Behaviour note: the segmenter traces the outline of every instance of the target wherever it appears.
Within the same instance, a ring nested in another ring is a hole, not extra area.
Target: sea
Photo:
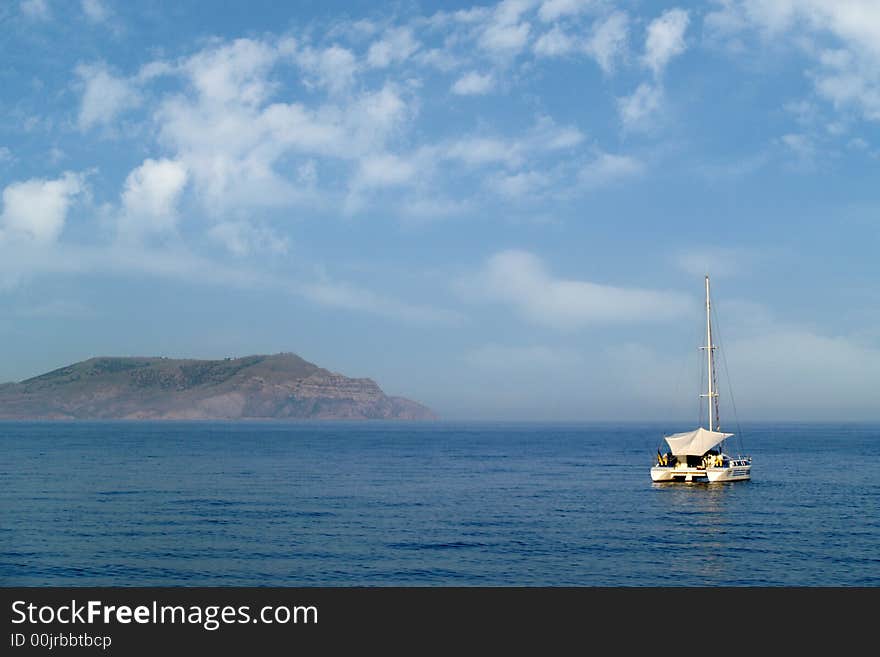
[[[721,484],[654,484],[648,475],[665,434],[692,428],[673,423],[319,422],[4,422],[0,423],[0,586],[384,586],[861,587],[880,585],[880,424],[743,424],[736,444],[753,457],[752,481]]]

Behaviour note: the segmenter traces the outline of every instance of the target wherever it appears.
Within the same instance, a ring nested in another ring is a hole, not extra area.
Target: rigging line
[[[704,367],[705,363],[701,353],[697,351],[698,356],[697,360],[699,369],[699,382],[698,397],[699,401],[698,405],[699,409],[699,413],[697,421],[697,426],[702,426],[708,412],[708,398],[703,396],[702,392],[707,388],[707,373]],[[703,401],[705,398],[707,401],[707,405],[704,410]]]
[[[719,431],[721,431],[721,423],[719,403],[719,398],[718,391],[719,389],[717,377],[717,370],[713,366],[713,388],[715,391],[715,395],[711,401],[714,403],[715,410],[715,414],[717,426]]]
[[[719,351],[721,351],[722,359],[724,366],[725,377],[727,381],[728,389],[728,393],[731,401],[731,405],[737,430],[737,441],[739,444],[740,453],[744,452],[742,438],[742,430],[740,425],[731,383],[730,378],[729,369],[726,358],[726,350],[723,346],[720,330],[717,326],[721,323],[718,317],[717,310],[713,304],[712,311],[715,318],[715,325],[718,341]]]

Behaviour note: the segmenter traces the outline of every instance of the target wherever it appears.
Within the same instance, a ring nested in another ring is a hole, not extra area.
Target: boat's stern
[[[729,459],[723,467],[710,467],[705,470],[710,483],[719,482],[751,480],[751,459],[748,458]]]
[[[692,482],[707,483],[706,469],[702,468],[689,466],[682,464],[677,464],[673,466],[666,466],[658,465],[651,468],[651,473],[652,481],[657,482],[684,482],[688,483]]]
[[[651,468],[651,477],[653,482],[673,481],[672,474],[673,468],[665,466],[655,466]]]

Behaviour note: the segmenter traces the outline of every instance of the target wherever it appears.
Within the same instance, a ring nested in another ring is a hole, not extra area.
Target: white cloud
[[[258,105],[268,97],[272,89],[266,78],[266,74],[277,58],[277,51],[265,42],[249,39],[236,39],[230,43],[204,49],[191,57],[184,63],[183,68],[201,98],[210,103],[233,103],[248,106]]]
[[[462,95],[480,95],[488,93],[494,86],[494,79],[491,73],[481,74],[475,71],[470,71],[458,79],[453,85],[451,90],[453,94]]]
[[[614,70],[615,60],[625,55],[627,48],[629,18],[625,13],[617,11],[606,17],[596,21],[591,34],[585,45],[585,52],[593,57],[605,73],[610,73]]]
[[[416,167],[412,162],[392,154],[384,153],[368,156],[361,160],[355,183],[356,188],[384,187],[404,184],[412,179],[416,173]]]
[[[501,163],[511,166],[515,166],[522,161],[521,145],[515,142],[509,142],[501,139],[481,137],[474,137],[460,139],[449,144],[445,149],[445,156],[452,159],[460,160],[470,165],[483,165],[491,163]]]
[[[464,58],[451,50],[446,48],[431,48],[421,50],[414,55],[413,59],[418,65],[432,68],[444,72],[450,72],[464,65]]]
[[[355,56],[349,49],[334,45],[327,48],[317,50],[312,48],[307,48],[299,53],[297,60],[303,71],[309,76],[305,81],[310,85],[325,89],[332,94],[342,94],[350,90],[359,67]]]
[[[855,107],[860,109],[865,118],[874,121],[880,121],[880,78],[875,67],[880,64],[880,55],[873,61],[865,61],[849,50],[824,50],[819,58],[820,68],[812,74],[816,91],[819,95],[832,103],[836,109],[845,109],[849,107]]]
[[[391,317],[418,324],[429,324],[452,325],[460,323],[463,317],[457,312],[421,305],[410,304],[378,294],[366,289],[341,282],[324,280],[319,282],[294,286],[297,293],[323,305],[350,310],[362,311]]]
[[[208,234],[211,239],[222,246],[235,256],[241,257],[261,253],[284,254],[288,251],[289,243],[287,239],[278,235],[269,228],[255,225],[246,221],[224,221],[215,225],[209,230]]]
[[[687,47],[684,38],[689,21],[689,15],[687,11],[675,8],[664,12],[661,16],[650,23],[648,27],[643,61],[657,76],[661,74],[671,59],[683,53]]]
[[[14,157],[11,150],[7,147],[3,146],[0,146],[0,164],[10,162],[14,160]]]
[[[526,319],[537,324],[559,329],[573,329],[603,322],[660,321],[675,319],[691,309],[691,298],[678,293],[611,286],[584,281],[557,278],[551,275],[537,257],[525,251],[510,250],[498,253],[491,257],[483,271],[465,284],[471,295],[491,301],[508,304]]]
[[[295,281],[241,266],[230,266],[197,255],[176,243],[159,247],[141,244],[118,243],[108,247],[68,244],[61,248],[56,244],[11,244],[0,241],[0,283],[17,282],[25,276],[40,274],[68,274],[111,273],[115,275],[146,275],[173,280],[216,286],[221,288],[256,289],[304,298],[327,307],[364,312],[417,324],[455,325],[464,321],[460,313],[427,305],[413,304],[360,287],[322,277],[314,282]]]
[[[27,238],[39,243],[51,243],[58,239],[64,227],[68,211],[75,197],[84,191],[84,180],[83,175],[67,172],[62,177],[53,180],[35,179],[10,184],[3,191],[3,210],[0,220],[4,236]]]
[[[616,11],[594,21],[586,38],[576,34],[576,30],[571,28],[566,29],[557,24],[538,38],[533,45],[534,53],[540,57],[557,57],[579,53],[583,53],[594,59],[606,74],[613,72],[616,61],[626,56],[629,25],[629,18],[624,12]]]
[[[459,160],[478,170],[472,189],[491,187],[510,196],[547,186],[540,164],[521,169],[528,158],[580,146],[585,136],[574,126],[549,126],[516,131],[512,136],[465,132],[462,138],[431,143],[410,130],[419,114],[426,55],[421,41],[426,21],[376,23],[357,31],[347,20],[329,32],[313,30],[295,36],[208,40],[202,49],[184,57],[146,62],[130,77],[118,77],[103,64],[80,68],[80,77],[87,81],[79,123],[83,129],[112,123],[128,109],[144,103],[148,124],[142,133],[157,136],[152,158],[166,157],[184,166],[194,202],[223,223],[253,217],[256,209],[300,206],[325,211],[333,207],[359,213],[390,194],[399,194],[400,207],[425,207],[414,199],[430,183],[444,186],[466,170],[453,164]],[[441,48],[456,61],[451,93],[476,95],[496,90],[507,69],[504,61],[480,51],[479,44],[494,27],[529,31],[538,3],[510,0],[484,10],[445,14]],[[614,47],[596,46],[591,54],[609,68],[615,60]],[[517,51],[502,47],[490,55]],[[436,43],[437,34],[425,34]]]
[[[529,9],[532,4],[529,0],[502,0],[494,9],[491,16],[483,30],[480,39],[480,45],[487,50],[497,55],[515,55],[523,49],[528,42],[531,27],[528,21],[520,20],[523,13]]]
[[[418,110],[416,103],[409,103],[406,94],[394,83],[386,83],[382,88],[351,99],[344,111],[344,124],[346,132],[338,154],[353,156],[368,152],[380,152],[385,150],[387,142],[405,126]]]
[[[154,60],[143,65],[135,76],[135,80],[139,83],[147,83],[160,77],[181,74],[184,70],[176,64],[167,61],[159,60]]]
[[[556,24],[548,32],[546,32],[537,39],[533,47],[534,52],[539,56],[550,57],[560,56],[569,54],[575,50],[577,41]]]
[[[121,200],[121,212],[119,220],[119,235],[125,240],[137,240],[149,234],[157,234],[174,230],[177,223],[177,203],[186,184],[188,175],[185,166],[180,162],[166,159],[160,160],[147,159],[126,178]]]
[[[530,30],[530,25],[524,22],[511,25],[491,25],[483,35],[482,44],[487,50],[503,53],[516,53],[523,49],[527,43]]]
[[[103,22],[110,16],[110,12],[102,0],[82,0],[81,5],[83,12],[90,21],[97,23]]]
[[[188,168],[199,201],[219,217],[241,209],[249,211],[258,206],[283,206],[321,203],[315,174],[305,179],[299,174],[307,164],[315,173],[315,158],[332,158],[345,161],[356,161],[387,152],[387,142],[397,136],[419,108],[408,101],[412,93],[390,82],[377,89],[355,93],[347,88],[352,81],[355,60],[349,51],[338,47],[298,49],[293,39],[276,42],[244,40],[212,45],[175,67],[162,67],[163,74],[181,75],[193,85],[184,93],[165,96],[154,114],[161,145]],[[277,87],[271,76],[274,67],[290,62],[302,68],[305,81],[312,86],[317,98],[288,103],[271,101]],[[292,173],[277,170],[281,160],[291,165]],[[332,63],[338,59],[345,64],[340,70]]]
[[[114,76],[104,64],[82,64],[76,67],[75,72],[84,88],[78,118],[79,128],[84,131],[96,125],[108,125],[121,113],[140,104],[140,95],[135,86],[128,80]]]
[[[706,15],[705,24],[712,40],[730,43],[753,34],[776,47],[788,45],[806,56],[810,62],[804,71],[813,82],[816,93],[840,110],[857,109],[867,121],[880,121],[880,5],[874,0],[807,0],[779,2],[760,2],[756,0],[728,0],[717,10]]]
[[[517,168],[529,157],[533,157],[539,154],[572,148],[580,144],[585,136],[575,127],[558,125],[548,117],[539,117],[534,127],[518,139],[506,139],[495,137],[473,136],[464,137],[441,146],[442,157],[461,161],[473,166],[479,166],[491,164],[501,164],[510,168]]]
[[[790,133],[779,138],[779,142],[792,154],[795,156],[795,165],[799,168],[808,170],[812,169],[816,162],[817,146],[810,136],[803,134]]]
[[[544,0],[540,5],[538,11],[538,15],[541,20],[545,22],[552,22],[564,17],[577,14],[596,6],[600,0]]]
[[[46,0],[22,0],[19,5],[20,9],[25,16],[33,19],[44,20],[50,18],[50,11]]]
[[[306,152],[327,154],[337,149],[344,133],[343,126],[320,118],[300,105],[275,105],[262,109],[228,103],[217,104],[203,98],[192,101],[182,96],[165,99],[155,116],[159,124],[159,134],[162,144],[185,164],[191,175],[200,203],[218,216],[240,208],[251,209],[256,206],[289,204],[297,198],[295,188],[274,170],[274,163],[285,154],[298,148]]]
[[[472,205],[469,201],[426,195],[404,200],[399,207],[399,215],[403,220],[424,221],[462,215],[472,210]]]
[[[370,45],[367,55],[367,62],[371,67],[384,68],[394,63],[406,61],[418,50],[419,44],[413,36],[412,30],[408,26],[386,31],[384,37]]]
[[[780,138],[782,143],[793,151],[803,156],[811,155],[814,151],[814,148],[808,136],[801,134],[786,134]]]
[[[523,171],[512,174],[502,174],[490,179],[489,184],[499,194],[512,198],[534,197],[549,186],[553,180],[552,176],[544,172],[538,171]]]
[[[617,155],[602,152],[594,160],[580,170],[579,181],[588,187],[598,187],[605,186],[640,175],[645,170],[642,162],[631,156]]]
[[[663,94],[662,89],[658,86],[647,83],[641,83],[632,95],[618,99],[618,110],[624,127],[629,130],[650,128],[649,120],[661,109]]]

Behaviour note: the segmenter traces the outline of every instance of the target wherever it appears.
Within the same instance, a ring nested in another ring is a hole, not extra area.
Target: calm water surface
[[[743,448],[754,457],[753,481],[728,484],[653,484],[648,473],[663,433],[688,429],[678,425],[609,425],[461,423],[0,423],[0,585],[115,586],[256,585],[260,586],[521,585],[575,586],[744,585],[878,586],[880,578],[880,425],[744,425]]]

